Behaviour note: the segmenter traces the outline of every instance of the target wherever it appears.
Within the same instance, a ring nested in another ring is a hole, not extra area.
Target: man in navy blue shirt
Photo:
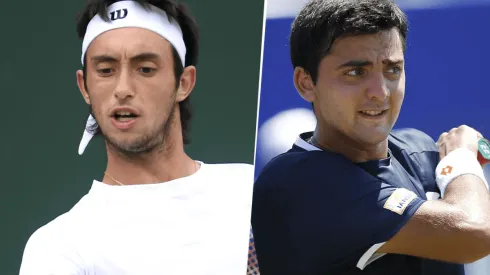
[[[464,125],[442,134],[436,144],[428,135],[414,129],[392,130],[403,102],[405,87],[404,56],[407,31],[407,18],[392,0],[313,0],[305,6],[294,21],[290,41],[295,87],[305,100],[312,103],[317,120],[316,131],[301,134],[291,149],[268,163],[256,180],[253,200],[252,223],[259,266],[262,275],[385,274],[433,274],[464,275],[463,264],[472,262],[490,254],[490,203],[487,183],[476,157],[480,133]]]

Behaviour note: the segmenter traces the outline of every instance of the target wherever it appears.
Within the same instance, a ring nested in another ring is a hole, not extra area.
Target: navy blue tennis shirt
[[[435,169],[439,160],[438,148],[429,136],[415,129],[393,130],[389,137],[389,155],[386,159],[355,163],[340,154],[324,151],[306,142],[312,136],[312,132],[302,134],[290,150],[270,161],[264,168],[256,180],[253,197],[252,220],[256,249],[261,275],[323,275],[327,274],[426,275],[438,274],[453,275],[464,275],[464,265],[454,264],[403,255],[375,253],[378,248],[396,234],[408,221],[424,201],[439,198],[439,191],[435,179]]]

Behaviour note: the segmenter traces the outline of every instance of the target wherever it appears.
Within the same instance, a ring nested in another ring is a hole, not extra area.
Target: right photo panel
[[[388,274],[407,275],[449,274],[454,275],[490,275],[490,204],[489,188],[490,174],[490,124],[486,115],[490,98],[487,70],[490,59],[490,2],[486,0],[426,0],[422,1],[400,0],[267,0],[255,163],[255,180],[252,211],[251,265],[262,275]]]

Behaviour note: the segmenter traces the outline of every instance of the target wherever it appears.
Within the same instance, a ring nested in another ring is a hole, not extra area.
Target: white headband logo
[[[126,9],[121,9],[123,10],[118,10],[111,12],[110,11],[111,20],[114,21],[119,19],[123,19],[127,16],[128,12],[128,10]]]
[[[115,29],[129,27],[134,27],[147,29],[158,34],[167,40],[176,50],[184,67],[185,67],[185,61],[186,49],[183,37],[182,31],[179,25],[174,19],[170,19],[164,11],[152,5],[149,5],[150,9],[148,10],[138,3],[133,1],[119,1],[107,7],[110,22],[107,22],[97,15],[89,22],[82,45],[82,50],[81,61],[84,66],[85,55],[91,43],[100,35],[108,31]],[[78,153],[82,155],[93,135],[85,129],[79,148]],[[95,119],[90,115],[87,122],[86,127],[87,128],[95,123]]]

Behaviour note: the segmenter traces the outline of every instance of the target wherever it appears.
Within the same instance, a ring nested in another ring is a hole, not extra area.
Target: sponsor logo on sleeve
[[[384,205],[384,208],[401,215],[403,214],[406,208],[417,196],[415,193],[404,188],[398,188],[393,192],[387,200]]]

